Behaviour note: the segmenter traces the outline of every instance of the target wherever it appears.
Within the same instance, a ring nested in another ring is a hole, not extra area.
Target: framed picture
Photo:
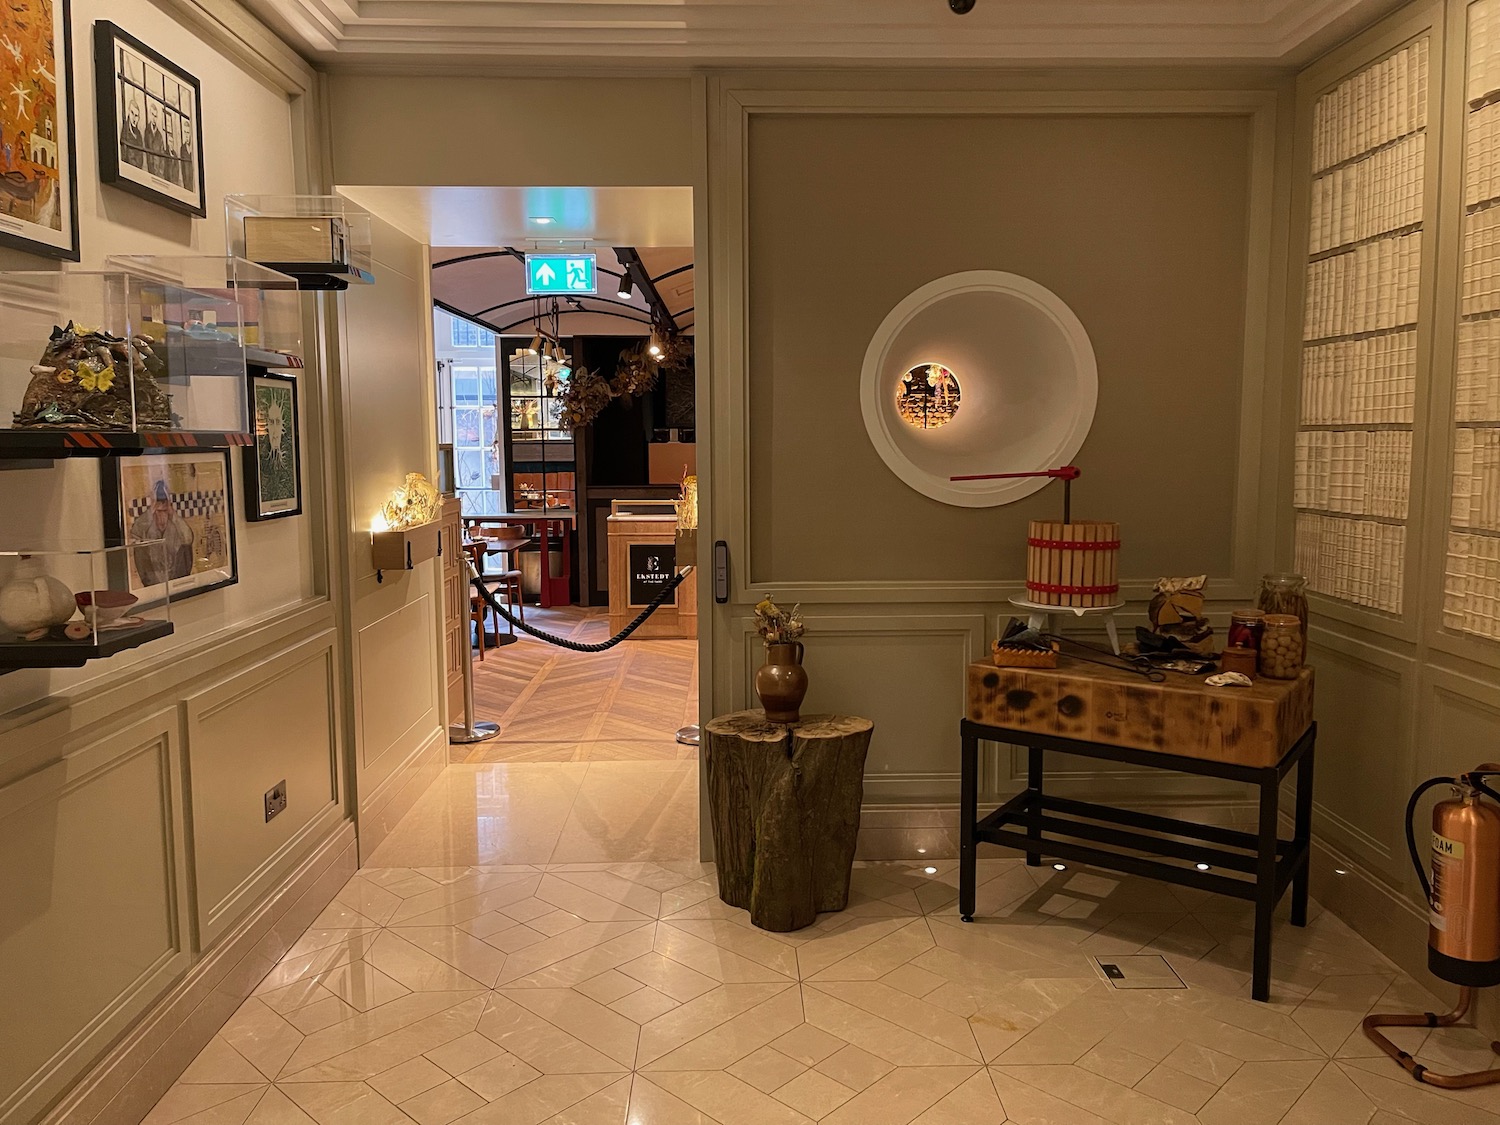
[[[253,444],[244,449],[243,477],[246,495],[246,516],[251,522],[301,515],[299,413],[297,380],[293,377],[256,372],[249,376],[249,392],[252,414]]]
[[[80,259],[78,229],[70,0],[7,0],[0,8],[0,244],[36,254],[76,261]]]
[[[169,586],[174,601],[238,582],[232,507],[232,485],[228,450],[217,450],[103,459],[100,466],[105,535],[111,541],[142,549],[127,551],[128,589],[139,596],[143,607],[165,600]]]
[[[94,35],[100,181],[181,212],[206,216],[200,85],[196,78],[114,24],[103,20],[95,23]]]

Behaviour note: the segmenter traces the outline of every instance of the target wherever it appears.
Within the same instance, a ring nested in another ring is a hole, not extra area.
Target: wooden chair
[[[508,607],[515,610],[518,618],[524,622],[524,599],[522,587],[522,572],[515,564],[515,552],[531,542],[531,537],[508,527],[486,528],[486,540],[489,553],[505,555],[505,569],[485,576],[486,584],[504,597]],[[514,626],[508,624],[510,633],[514,634]]]

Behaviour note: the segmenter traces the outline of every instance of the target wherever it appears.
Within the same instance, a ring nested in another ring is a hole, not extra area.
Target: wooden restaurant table
[[[1292,886],[1291,923],[1306,925],[1314,752],[1313,673],[1306,667],[1294,682],[1258,678],[1250,688],[1212,688],[1200,678],[1168,673],[1166,682],[1154,684],[1135,672],[1062,658],[1057,669],[1001,668],[987,662],[969,664],[962,734],[959,911],[964,922],[974,921],[977,844],[985,842],[1019,849],[1033,867],[1048,855],[1239,898],[1255,903],[1252,997],[1269,999],[1272,918],[1280,897]],[[1249,833],[1045,794],[1044,754],[1051,751],[1248,783],[1258,788],[1258,832]],[[1028,786],[982,818],[978,810],[978,742],[1024,745],[1028,752]],[[1293,838],[1278,838],[1279,783],[1296,768]],[[1250,878],[1235,878],[1220,871],[1242,872]]]
[[[523,526],[538,540],[540,548],[539,605],[543,608],[571,604],[572,548],[572,531],[577,513],[571,510],[535,509],[465,517],[464,522],[472,537],[479,528],[487,526]],[[551,575],[550,548],[553,539],[559,540],[561,547],[561,573],[556,576]]]

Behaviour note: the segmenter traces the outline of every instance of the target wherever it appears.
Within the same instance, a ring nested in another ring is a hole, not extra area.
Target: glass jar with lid
[[[1300,657],[1305,660],[1305,650],[1309,617],[1308,601],[1306,591],[1307,579],[1302,575],[1284,572],[1264,574],[1257,607],[1267,615],[1288,614],[1295,616],[1299,620],[1303,647]]]
[[[1303,652],[1305,639],[1301,621],[1293,614],[1273,614],[1265,614],[1260,648],[1259,663],[1260,674],[1269,678],[1287,680],[1296,679],[1300,673],[1304,662]]]
[[[1260,609],[1246,608],[1232,611],[1227,642],[1229,646],[1257,650],[1259,646],[1264,614]]]

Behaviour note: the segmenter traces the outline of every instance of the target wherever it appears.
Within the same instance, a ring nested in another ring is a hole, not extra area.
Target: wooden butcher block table
[[[987,842],[1022,850],[1031,866],[1041,864],[1044,854],[1245,899],[1256,904],[1252,996],[1269,999],[1271,931],[1275,908],[1288,886],[1292,887],[1291,922],[1305,926],[1315,736],[1312,669],[1304,668],[1296,681],[1257,679],[1250,688],[1213,688],[1194,677],[1171,673],[1157,684],[1134,672],[1061,657],[1059,668],[1001,668],[988,663],[971,663],[967,671],[966,716],[962,719],[960,913],[964,921],[973,921],[977,844]],[[1258,787],[1258,832],[1248,833],[1045,794],[1044,754],[1051,751],[1244,782]],[[1028,748],[1027,787],[985,817],[978,814],[978,745],[981,740]],[[1277,838],[1280,782],[1296,768],[1293,838],[1288,841]]]

